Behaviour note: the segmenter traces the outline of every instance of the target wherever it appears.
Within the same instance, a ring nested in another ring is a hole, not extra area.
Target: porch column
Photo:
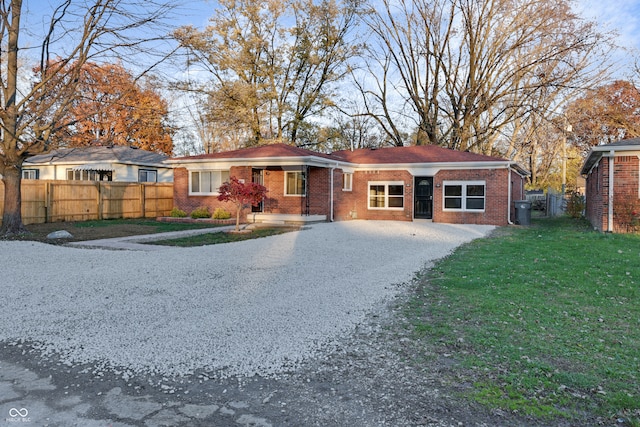
[[[607,232],[613,232],[614,226],[613,218],[614,212],[614,167],[615,151],[611,150],[609,153],[609,172],[608,195],[608,221]]]

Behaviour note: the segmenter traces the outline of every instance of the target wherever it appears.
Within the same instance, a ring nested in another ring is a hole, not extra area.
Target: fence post
[[[141,183],[140,186],[140,192],[141,210],[141,214],[142,218],[146,218],[146,190],[145,185]]]
[[[45,183],[45,206],[44,204],[45,211],[45,215],[44,222],[47,223],[51,222],[51,208],[52,200],[51,189],[51,185],[50,181],[47,180]]]
[[[102,220],[103,218],[103,213],[102,192],[102,188],[101,183],[100,181],[96,181],[97,187],[97,206],[98,220]]]

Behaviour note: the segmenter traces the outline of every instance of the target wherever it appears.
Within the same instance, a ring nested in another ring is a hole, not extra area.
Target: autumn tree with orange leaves
[[[75,108],[78,96],[84,94],[80,84],[84,75],[83,67],[89,63],[116,63],[120,60],[135,58],[140,76],[146,75],[167,57],[166,46],[159,42],[171,27],[176,2],[167,0],[96,0],[44,2],[24,2],[20,0],[2,0],[0,4],[0,38],[2,42],[2,59],[0,63],[0,174],[4,187],[4,203],[0,228],[0,238],[27,232],[23,224],[21,210],[22,200],[21,191],[22,165],[27,158],[56,148],[51,138],[69,126],[70,109]],[[27,64],[39,64],[29,71]],[[135,110],[136,103],[124,104]],[[140,135],[133,144],[143,140]],[[111,106],[101,106],[106,111]]]
[[[125,145],[171,155],[173,148],[172,138],[174,131],[169,124],[167,103],[158,92],[152,80],[146,80],[140,83],[120,64],[98,65],[94,63],[86,63],[81,68],[78,84],[78,91],[81,95],[72,102],[64,121],[69,124],[51,135],[52,141],[56,146],[77,147],[96,145]]]
[[[567,117],[573,128],[573,142],[584,153],[588,152],[591,147],[602,144],[607,144],[624,139],[640,137],[640,90],[632,81],[618,80],[590,91],[584,96],[569,104],[566,113]]]

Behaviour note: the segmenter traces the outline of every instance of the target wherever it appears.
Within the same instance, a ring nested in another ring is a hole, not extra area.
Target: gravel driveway
[[[214,372],[219,379],[233,375],[273,377],[315,355],[324,347],[352,332],[368,312],[389,300],[425,265],[448,254],[460,244],[487,234],[494,227],[410,222],[354,221],[316,224],[298,232],[235,243],[193,248],[174,248],[153,252],[117,251],[63,247],[23,241],[0,242],[0,290],[7,308],[0,312],[0,341],[28,340],[39,346],[44,355],[52,354],[68,365],[88,363],[118,370],[125,377],[137,374],[187,375],[197,371]]]

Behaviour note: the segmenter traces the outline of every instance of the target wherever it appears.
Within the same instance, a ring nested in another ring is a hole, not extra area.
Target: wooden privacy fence
[[[173,183],[140,183],[93,181],[35,180],[23,180],[21,188],[22,192],[22,215],[24,224],[64,221],[74,221],[123,218],[154,218],[160,216],[168,216],[173,206]],[[0,222],[4,207],[4,184],[0,180]]]

